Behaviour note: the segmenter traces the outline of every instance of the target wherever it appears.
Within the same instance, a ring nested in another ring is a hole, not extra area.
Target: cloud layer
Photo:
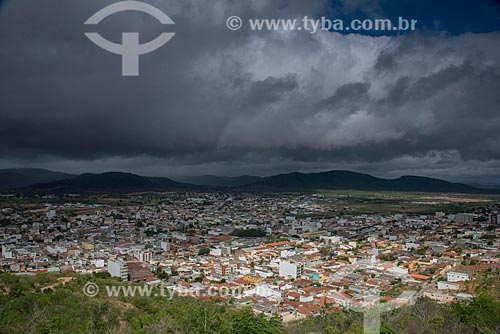
[[[114,169],[127,168],[140,173],[169,174],[198,173],[237,174],[241,173],[264,174],[282,171],[351,168],[386,176],[401,173],[411,173],[452,178],[500,175],[500,33],[448,35],[427,32],[381,37],[334,33],[229,31],[224,25],[227,16],[238,15],[244,18],[299,17],[341,12],[350,8],[330,8],[326,1],[247,1],[236,4],[228,0],[147,1],[164,11],[176,22],[174,39],[161,49],[141,57],[141,77],[122,78],[120,57],[101,50],[85,38],[83,22],[110,1],[94,0],[78,1],[52,0],[50,6],[40,0],[6,1],[0,13],[0,154],[4,165],[28,164],[73,169]],[[143,42],[155,38],[165,28],[143,14],[123,13],[106,19],[98,30],[108,39],[119,41],[122,31],[142,31]],[[379,11],[378,7],[372,6],[366,10]]]

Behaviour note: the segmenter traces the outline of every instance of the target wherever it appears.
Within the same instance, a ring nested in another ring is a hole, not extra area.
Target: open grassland
[[[448,213],[469,212],[496,205],[500,202],[500,195],[462,194],[422,193],[392,192],[343,191],[328,191],[317,192],[324,197],[320,203],[330,208],[335,212],[347,214],[377,213],[386,214],[396,213],[419,214],[433,214],[440,211]]]

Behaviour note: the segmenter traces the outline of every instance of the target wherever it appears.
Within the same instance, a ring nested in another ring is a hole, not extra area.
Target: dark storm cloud
[[[338,87],[334,94],[323,101],[325,107],[333,108],[337,108],[341,106],[354,108],[361,103],[366,103],[366,99],[370,97],[368,93],[370,87],[370,83],[357,82],[359,83],[348,83]]]
[[[168,29],[177,35],[161,49],[141,57],[141,77],[121,78],[121,58],[94,46],[83,34],[88,28],[82,22],[111,1],[94,0],[80,1],[52,0],[49,6],[41,0],[8,1],[0,12],[0,152],[2,165],[24,164],[79,171],[87,169],[124,169],[152,175],[183,171],[187,173],[271,173],[277,171],[347,168],[385,174],[421,171],[434,176],[445,173],[462,176],[468,173],[456,168],[457,163],[472,166],[487,176],[498,171],[500,136],[499,90],[500,86],[500,35],[496,33],[450,36],[419,33],[390,37],[298,32],[292,33],[272,32],[230,31],[224,26],[227,16],[238,15],[244,18],[256,18],[317,16],[327,10],[329,1],[275,1],[259,0],[236,3],[228,0],[209,1],[148,1],[169,15],[177,23]],[[142,42],[155,38],[165,28],[146,15],[123,12],[107,19],[96,29],[110,40],[120,41],[122,31],[140,31]],[[360,9],[373,14],[380,11],[378,4]],[[357,3],[345,1],[342,10],[350,12]]]

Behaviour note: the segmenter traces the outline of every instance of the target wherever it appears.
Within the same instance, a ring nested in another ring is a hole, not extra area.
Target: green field
[[[455,213],[464,212],[472,212],[494,206],[500,202],[500,195],[454,194],[430,193],[384,192],[348,191],[336,191],[324,190],[317,193],[324,197],[318,202],[332,209],[332,212],[341,213],[349,215],[374,213],[387,214],[405,213],[410,214],[435,214],[435,212]]]

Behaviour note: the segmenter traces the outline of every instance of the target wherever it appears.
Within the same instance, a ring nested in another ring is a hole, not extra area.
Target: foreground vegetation
[[[169,299],[164,297],[154,297],[106,298],[103,293],[96,297],[87,297],[82,290],[87,281],[97,282],[101,288],[105,285],[118,285],[122,283],[113,279],[88,276],[75,276],[73,280],[63,281],[59,275],[39,275],[34,277],[0,274],[0,333],[12,334],[23,333],[118,333],[122,334],[133,333],[211,333],[215,334],[234,333],[262,333],[275,334],[284,332],[280,319],[254,315],[248,307],[237,308],[211,302],[203,302],[189,297]]]
[[[470,302],[451,305],[442,305],[425,298],[418,300],[414,305],[382,315],[381,334],[459,334],[487,334],[500,333],[500,303],[489,296],[481,296]],[[288,333],[294,334],[305,333],[317,333],[334,334],[349,333],[363,334],[362,314],[352,312],[342,312],[340,313],[330,313],[307,319],[293,324],[293,326],[288,326]]]
[[[284,326],[278,318],[266,318],[260,315],[254,315],[249,308],[232,304],[226,305],[216,302],[200,301],[189,297],[170,300],[161,297],[141,298],[143,297],[111,298],[105,297],[102,293],[95,298],[84,296],[82,289],[87,281],[97,282],[101,287],[107,284],[123,284],[113,279],[91,276],[76,276],[71,280],[57,275],[19,276],[8,274],[0,274],[0,333],[124,333],[174,333],[178,334],[205,333],[221,334],[284,333],[294,334],[303,333],[362,333],[362,315],[354,312],[325,312],[318,316]],[[406,333],[410,334],[453,333],[487,334],[500,333],[500,302],[497,295],[480,284],[478,288],[484,293],[473,301],[452,305],[439,305],[427,299],[421,299],[415,305],[384,314],[382,328],[382,333]],[[498,280],[498,274],[483,277],[486,280]]]

